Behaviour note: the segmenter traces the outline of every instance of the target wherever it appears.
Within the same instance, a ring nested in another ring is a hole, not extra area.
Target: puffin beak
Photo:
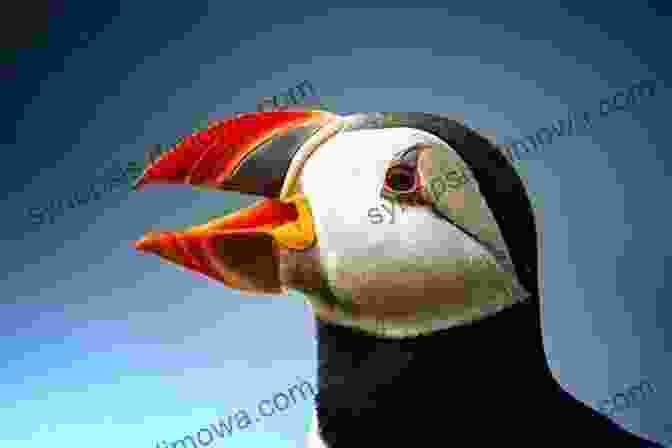
[[[133,187],[139,189],[150,183],[182,183],[204,188],[266,196],[254,205],[181,231],[151,232],[134,242],[136,250],[157,254],[163,259],[222,282],[228,287],[255,294],[274,294],[287,292],[280,279],[278,254],[281,249],[303,250],[311,247],[317,242],[308,200],[302,193],[296,193],[294,189],[300,166],[311,153],[305,148],[315,148],[340,129],[340,118],[334,114],[318,111],[252,112],[212,124],[207,129],[193,134],[177,144],[149,166]]]

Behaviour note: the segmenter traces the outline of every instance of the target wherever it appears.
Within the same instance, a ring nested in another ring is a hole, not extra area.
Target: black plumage
[[[469,166],[502,232],[521,283],[532,295],[529,299],[477,322],[424,335],[399,339],[381,338],[357,329],[317,320],[318,354],[318,379],[317,414],[321,436],[330,448],[380,446],[463,446],[663,447],[626,431],[565,391],[551,373],[543,346],[539,297],[537,231],[531,206],[523,184],[510,163],[495,146],[482,136],[455,121],[425,113],[395,113],[384,127],[410,127],[424,130],[440,137],[456,150]]]

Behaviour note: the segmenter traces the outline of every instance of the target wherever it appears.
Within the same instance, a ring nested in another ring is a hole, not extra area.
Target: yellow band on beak
[[[312,215],[308,201],[302,192],[282,201],[292,204],[296,207],[298,214],[298,220],[278,226],[269,231],[279,245],[285,248],[289,248],[297,250],[301,250],[309,248],[315,244],[317,239],[314,229],[314,225]]]

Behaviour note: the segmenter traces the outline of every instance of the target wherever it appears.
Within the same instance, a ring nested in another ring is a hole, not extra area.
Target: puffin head
[[[292,289],[302,293],[319,319],[387,338],[411,337],[477,321],[536,295],[536,245],[515,244],[516,234],[535,234],[531,208],[523,185],[505,154],[483,137],[454,120],[427,113],[370,113],[342,116],[322,111],[289,110],[285,111],[248,113],[215,123],[181,141],[150,165],[136,183],[136,189],[151,183],[183,183],[198,187],[258,195],[262,198],[252,206],[181,231],[152,232],[135,242],[135,247],[249,294],[283,294]]]

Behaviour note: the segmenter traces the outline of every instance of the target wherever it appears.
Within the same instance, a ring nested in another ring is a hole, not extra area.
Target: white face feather
[[[495,228],[494,246],[500,250],[496,257],[482,244],[425,206],[403,207],[379,196],[387,164],[399,152],[419,143],[443,146],[450,157],[461,160],[455,151],[439,138],[421,130],[406,128],[391,128],[353,131],[339,134],[324,143],[305,163],[301,177],[301,188],[309,200],[321,255],[321,263],[330,288],[342,306],[337,308],[337,321],[344,325],[357,327],[383,336],[394,337],[412,336],[470,322],[498,311],[529,296],[513,276],[507,252],[493,218],[484,201],[476,209],[477,217]],[[471,185],[472,200],[474,191],[480,197],[477,185]]]

